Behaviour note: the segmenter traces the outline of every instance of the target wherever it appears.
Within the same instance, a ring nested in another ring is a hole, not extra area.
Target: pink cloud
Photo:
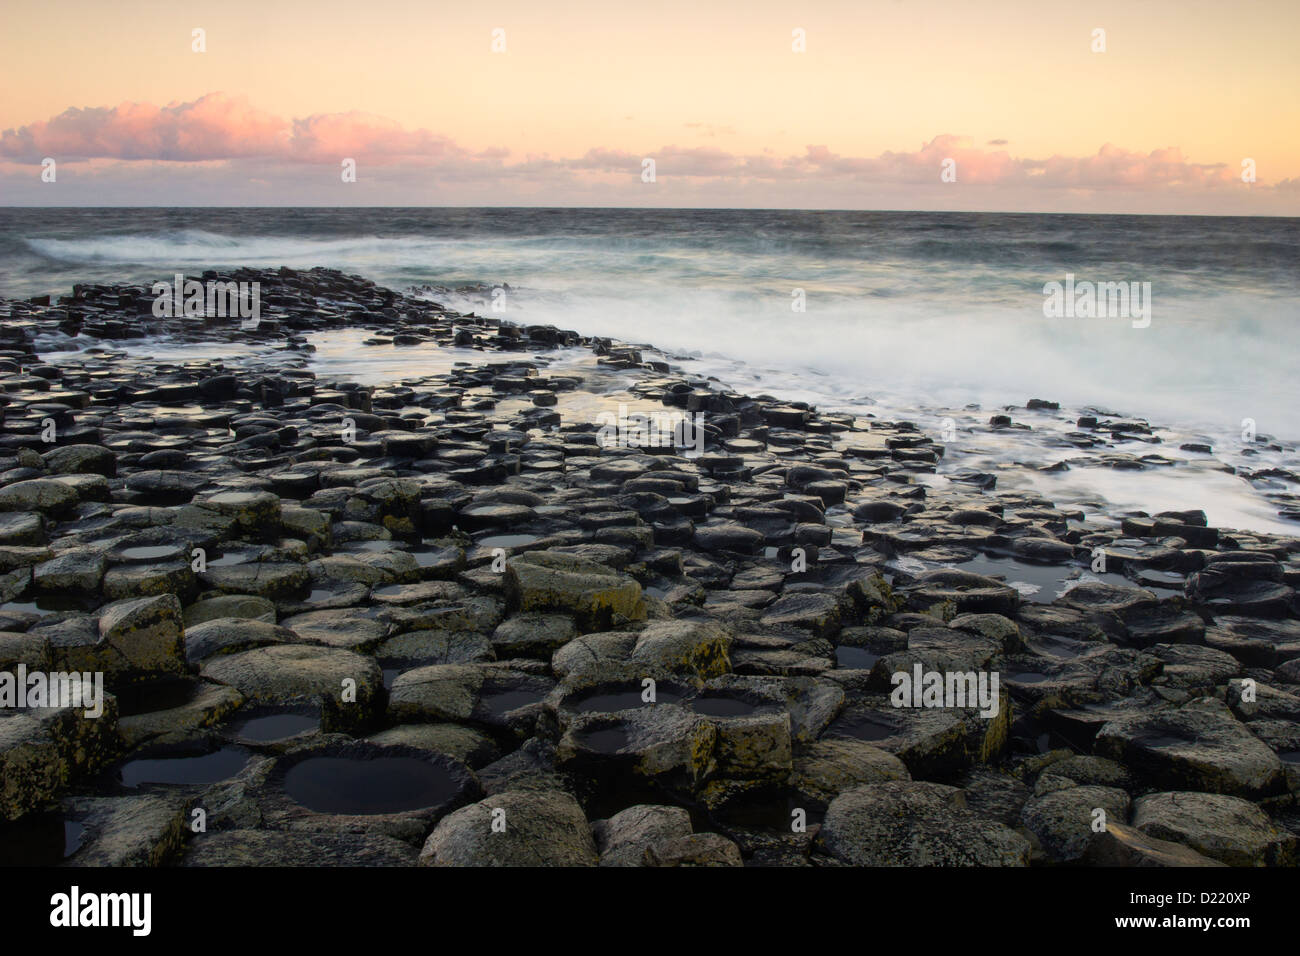
[[[1105,144],[1092,156],[1012,157],[995,139],[982,148],[966,137],[942,133],[915,149],[862,157],[837,155],[825,145],[808,145],[802,155],[736,154],[719,148],[667,145],[641,153],[599,146],[570,158],[528,157],[510,164],[510,150],[498,147],[476,152],[463,148],[446,135],[425,129],[408,129],[391,119],[359,112],[317,114],[288,120],[257,109],[245,99],[214,92],[189,103],[151,104],[127,103],[111,108],[69,109],[59,115],[0,133],[0,157],[23,163],[38,163],[48,155],[65,163],[101,159],[182,163],[264,160],[280,164],[336,165],[345,157],[368,165],[436,168],[440,176],[458,181],[555,177],[639,176],[643,157],[655,158],[657,177],[680,180],[783,183],[810,182],[937,185],[944,161],[954,161],[958,183],[988,186],[1020,186],[1071,189],[1127,189],[1206,188],[1238,182],[1238,171],[1226,163],[1194,164],[1175,146],[1144,153]]]

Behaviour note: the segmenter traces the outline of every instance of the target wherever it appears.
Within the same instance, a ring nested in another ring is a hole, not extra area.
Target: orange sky
[[[695,204],[787,195],[852,201],[851,179],[865,197],[914,179],[893,161],[832,174],[817,163],[783,177],[747,175],[758,158],[780,163],[822,146],[830,156],[875,161],[888,154],[915,154],[917,168],[932,166],[925,144],[965,141],[957,183],[974,184],[986,173],[984,201],[1001,208],[1030,208],[1046,197],[992,154],[1039,162],[1095,158],[1106,144],[1136,159],[1108,172],[1110,183],[1073,170],[1054,181],[1080,202],[1080,190],[1117,190],[1167,211],[1235,211],[1294,215],[1300,206],[1300,3],[1292,1],[1079,3],[880,0],[876,2],[580,1],[439,3],[426,0],[218,0],[214,2],[67,0],[5,0],[0,46],[0,130],[15,131],[0,146],[0,201],[38,202],[31,164],[54,147],[68,151],[60,181],[130,197],[133,165],[167,157],[103,146],[97,130],[55,138],[37,127],[70,109],[195,103],[216,92],[241,105],[205,135],[234,138],[258,116],[280,122],[335,116],[310,159],[297,149],[258,159],[259,147],[190,158],[149,171],[179,193],[207,201],[196,159],[216,158],[232,200],[243,201],[254,182],[278,183],[286,162],[338,163],[321,150],[345,150],[357,124],[371,131],[355,148],[366,180],[414,189],[418,176],[373,170],[377,164],[417,167],[454,151],[471,198],[534,201],[550,187],[601,201],[597,184],[618,182],[620,164],[589,174],[572,162],[594,150],[628,158],[639,174],[639,159],[675,147],[696,164],[677,166],[676,194]],[[363,146],[382,120],[416,144],[381,160]],[[915,194],[918,206],[963,204],[923,183]],[[1257,163],[1258,184],[1233,188],[1245,157]],[[560,169],[509,168],[542,157],[569,165]],[[791,30],[806,30],[807,53],[791,52]],[[490,52],[492,28],[505,28],[506,52]],[[191,52],[191,29],[205,29],[207,52]],[[733,158],[709,174],[698,161],[714,154]],[[1091,52],[1091,31],[1106,30],[1106,53]],[[419,192],[414,201],[452,201],[455,197]],[[673,188],[672,167],[659,161],[664,186]]]

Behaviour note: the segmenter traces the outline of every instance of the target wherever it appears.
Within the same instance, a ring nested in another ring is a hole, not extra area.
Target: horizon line
[[[0,202],[0,210],[97,210],[108,209],[131,210],[201,210],[315,210],[441,209],[456,210],[598,210],[638,212],[806,212],[829,213],[896,213],[958,215],[1091,216],[1122,218],[1223,218],[1300,220],[1300,216],[1257,213],[1088,212],[1015,210],[1011,209],[972,210],[899,208],[845,208],[782,206],[631,206],[600,204],[545,205],[539,204],[477,205],[433,204],[330,205],[324,204],[291,205],[157,204],[87,204],[45,205]]]

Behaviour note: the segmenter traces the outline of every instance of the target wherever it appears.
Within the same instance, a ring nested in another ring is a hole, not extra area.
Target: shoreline
[[[0,667],[104,670],[117,699],[98,724],[62,712],[6,714],[0,765],[38,739],[79,740],[78,757],[51,752],[77,782],[65,791],[40,766],[0,809],[12,828],[48,814],[86,824],[74,861],[117,862],[124,853],[191,864],[337,862],[354,853],[391,865],[475,863],[504,852],[560,864],[605,862],[805,865],[937,861],[999,865],[1132,862],[1155,853],[1133,833],[1177,835],[1161,852],[1199,863],[1225,856],[1164,793],[1190,791],[1251,821],[1226,827],[1235,856],[1273,865],[1295,859],[1295,794],[1300,788],[1300,634],[1295,537],[1214,529],[1198,510],[1096,519],[972,468],[931,485],[946,449],[914,424],[830,413],[713,387],[626,343],[454,313],[331,270],[234,270],[231,279],[261,282],[270,293],[257,331],[152,318],[148,288],[83,287],[65,303],[4,303],[5,396]],[[222,343],[287,335],[294,364],[118,361],[92,353],[43,365],[30,346],[43,329],[123,341],[146,328]],[[305,336],[345,328],[366,328],[390,346],[480,349],[485,361],[378,388],[312,375]],[[703,413],[710,440],[698,458],[663,449],[599,448],[592,409],[608,406],[613,389],[669,411]],[[901,711],[890,704],[891,674],[922,671],[1001,674],[1001,706],[992,718],[966,706]],[[127,841],[106,837],[148,799],[165,821],[199,801],[214,824],[201,836],[133,829]],[[417,807],[394,807],[348,768],[376,760],[423,795]],[[477,821],[497,801],[529,820],[505,850],[489,846]],[[1097,419],[1080,454],[1111,455],[1104,437],[1142,436],[1145,423]],[[559,347],[591,349],[591,366],[552,371],[549,353]],[[901,844],[879,818],[904,810],[917,821]],[[37,595],[74,595],[73,610],[46,613]],[[158,771],[222,778],[146,786]],[[260,720],[295,733],[261,740],[247,725]],[[1097,805],[1120,824],[1096,834],[1088,824]],[[993,429],[1007,443],[1021,436],[1010,417]],[[789,808],[804,810],[808,828],[791,832]],[[646,679],[663,692],[652,705],[639,698]]]

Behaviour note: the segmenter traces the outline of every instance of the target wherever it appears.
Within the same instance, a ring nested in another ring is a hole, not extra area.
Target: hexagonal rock
[[[353,867],[388,866],[415,866],[417,851],[406,842],[377,832],[354,832],[330,830],[315,832],[236,829],[204,834],[192,840],[180,865],[191,867],[250,867],[261,866],[294,867],[348,866]]]
[[[77,776],[96,772],[118,755],[121,745],[116,733],[117,707],[115,698],[107,696],[103,703],[103,713],[98,717],[87,717],[85,708],[64,707],[16,711],[0,708],[0,821],[13,820],[51,801],[68,782]]]
[[[556,685],[549,677],[499,667],[449,664],[418,668],[401,673],[394,682],[389,694],[389,716],[396,721],[470,721],[512,731],[524,739],[532,734],[537,717],[543,712],[543,702]]]
[[[238,531],[245,536],[257,538],[269,538],[278,534],[280,526],[280,498],[268,491],[222,491],[195,501],[196,506],[227,518],[233,518]]]
[[[999,712],[994,718],[981,717],[978,710],[967,708],[893,708],[886,699],[862,701],[846,707],[837,720],[828,727],[822,739],[862,739],[898,757],[915,777],[945,777],[975,764],[992,762],[1006,747],[1013,713],[1005,689],[1000,695]]]
[[[185,842],[189,819],[188,812],[192,798],[186,794],[153,793],[124,796],[80,797],[65,801],[64,815],[73,818],[87,830],[81,846],[68,862],[73,866],[118,867],[162,867],[179,853]]]
[[[174,594],[163,595],[116,602],[107,606],[101,611],[98,624],[100,640],[93,650],[95,667],[79,669],[102,670],[110,683],[128,680],[139,680],[186,672],[186,666],[181,606]]]
[[[494,660],[492,646],[484,635],[476,632],[438,629],[423,629],[402,633],[388,638],[378,645],[373,652],[388,667],[416,667],[440,664],[471,664]]]
[[[1130,826],[1109,821],[1105,831],[1093,837],[1083,861],[1091,865],[1106,867],[1182,867],[1193,866],[1220,867],[1225,865],[1180,844],[1153,838]]]
[[[357,726],[372,718],[383,689],[382,672],[375,660],[342,649],[304,645],[281,645],[264,647],[209,659],[202,667],[201,674],[207,679],[233,686],[251,703],[276,704],[300,702],[303,698],[320,700],[326,708],[326,717],[342,726]],[[355,701],[344,700],[354,685]]]
[[[388,631],[387,625],[361,611],[346,609],[336,609],[303,613],[284,619],[280,625],[299,635],[305,643],[314,643],[351,650],[358,650],[376,645],[385,637]]]
[[[736,523],[723,523],[715,525],[697,527],[694,532],[694,542],[697,547],[706,551],[728,551],[749,554],[757,553],[764,545],[766,540],[761,532]]]
[[[418,721],[463,721],[468,720],[477,702],[485,677],[484,670],[472,665],[442,664],[412,669],[399,674],[389,690],[388,717],[395,723]]]
[[[312,579],[307,567],[300,564],[284,562],[251,562],[245,564],[210,566],[198,576],[208,587],[230,594],[249,594],[270,599],[291,598],[306,592]]]
[[[639,584],[631,578],[596,562],[552,551],[534,551],[507,560],[505,579],[505,590],[512,608],[524,611],[562,611],[572,613],[582,631],[591,631],[646,618],[646,608]]]
[[[109,478],[116,477],[116,454],[109,449],[99,445],[87,444],[75,444],[56,447],[41,456],[48,471],[58,474],[98,474]]]
[[[12,671],[20,663],[26,666],[29,671],[38,670],[50,670],[52,662],[50,643],[47,638],[38,634],[29,633],[0,631],[0,671]]]
[[[370,742],[384,746],[403,746],[452,756],[474,769],[480,768],[500,758],[501,754],[496,744],[488,734],[481,730],[455,723],[435,723],[431,724],[401,724],[365,738]]]
[[[0,488],[0,512],[38,512],[55,515],[68,511],[80,501],[80,495],[71,484],[54,479],[39,478],[15,482]]]
[[[1231,866],[1293,866],[1297,860],[1297,838],[1294,834],[1276,825],[1258,806],[1244,799],[1224,795],[1189,792],[1164,792],[1144,796],[1134,803],[1132,825],[1150,837],[1184,844],[1205,855]]]
[[[192,664],[199,664],[212,657],[275,644],[307,644],[293,630],[263,621],[243,618],[215,618],[186,628],[185,636],[185,649],[187,661]]]
[[[650,668],[665,668],[670,670],[691,672],[705,679],[725,673],[731,668],[728,654],[731,644],[731,636],[725,628],[712,622],[686,621],[656,621],[646,626],[637,637],[629,658],[633,664],[643,664]]]
[[[641,780],[656,780],[673,789],[692,793],[714,769],[713,752],[717,731],[713,723],[681,706],[663,703],[654,706],[621,711],[614,714],[586,713],[573,715],[556,748],[556,765],[612,782],[622,774]]]
[[[188,594],[194,590],[194,575],[189,563],[183,559],[146,564],[127,564],[109,568],[103,576],[102,590],[105,597],[118,600],[146,595]]]
[[[906,650],[883,655],[873,667],[873,675],[883,683],[889,682],[893,674],[901,672],[911,674],[919,663],[924,671],[936,671],[941,673],[962,672],[978,672],[986,669],[1001,650],[1001,645],[993,639],[948,627],[916,627],[908,632]]]
[[[1104,810],[1106,822],[1125,823],[1128,818],[1130,799],[1126,792],[1115,788],[1095,786],[1074,786],[1031,798],[1022,809],[1022,819],[1026,828],[1036,836],[1045,851],[1055,862],[1071,862],[1080,859],[1086,852],[1094,835],[1094,810]]]
[[[903,762],[893,755],[864,741],[840,738],[817,740],[796,755],[789,781],[802,807],[807,810],[824,810],[835,797],[844,792],[861,786],[896,780],[908,781],[912,777]]]
[[[502,792],[452,813],[439,822],[421,850],[419,864],[425,866],[596,866],[599,856],[582,808],[570,794],[553,790],[518,790]]]
[[[33,569],[33,585],[37,590],[52,591],[71,591],[92,592],[97,590],[104,576],[106,565],[105,559],[101,554],[91,551],[78,550],[64,553],[55,558],[37,565]]]
[[[242,705],[244,697],[232,687],[196,681],[193,696],[183,704],[163,710],[152,711],[119,718],[118,731],[128,750],[134,749],[153,739],[167,735],[187,736],[198,730],[218,724]]]
[[[578,632],[572,618],[568,615],[525,613],[509,618],[498,625],[491,637],[492,646],[499,658],[520,657],[536,657],[549,660],[555,651],[576,637]]]
[[[437,820],[482,794],[477,778],[469,768],[452,756],[403,745],[384,745],[333,734],[308,739],[268,764],[254,764],[220,789],[230,792],[243,783],[244,798],[254,804],[263,826],[278,830],[374,830],[418,844]]]
[[[717,694],[736,696],[756,702],[770,704],[772,708],[787,712],[790,718],[790,732],[795,746],[808,744],[815,740],[840,712],[844,704],[845,694],[843,687],[833,681],[802,676],[788,676],[725,674],[708,680],[701,689],[702,695]]]
[[[1108,584],[1091,580],[1073,587],[1054,603],[1083,612],[1109,630],[1112,624],[1122,633],[1124,629],[1121,622],[1129,615],[1153,610],[1159,603],[1154,593],[1146,589]]]
[[[732,841],[718,833],[700,833],[666,838],[650,844],[644,850],[645,865],[655,867],[698,866],[713,867],[740,867],[744,865],[739,847]]]
[[[763,627],[777,630],[794,629],[805,630],[818,637],[833,637],[842,627],[845,609],[844,604],[836,595],[821,592],[787,594],[779,598],[765,609],[760,622]]]
[[[934,783],[912,781],[874,784],[843,792],[829,805],[819,838],[825,849],[838,859],[854,865],[881,866],[1027,866],[1031,847],[1021,835],[1000,823],[977,815],[966,809],[962,790]]]
[[[1236,719],[1224,702],[1210,698],[1198,698],[1177,709],[1137,715],[1107,722],[1096,735],[1094,752],[1122,763],[1152,786],[1259,798],[1284,790],[1282,763],[1274,752]]]
[[[184,615],[185,626],[189,628],[211,620],[223,618],[255,620],[271,624],[276,624],[277,612],[275,604],[267,599],[251,595],[223,594],[204,598],[185,608]]]
[[[947,601],[953,602],[959,613],[990,613],[1012,616],[1020,602],[1019,592],[1001,581],[969,572],[953,569],[938,569],[918,575],[915,585],[907,592],[914,606],[924,607]]]
[[[693,828],[689,814],[684,808],[649,804],[631,806],[607,819],[592,822],[592,831],[599,849],[601,866],[637,867],[646,865],[645,852],[647,845],[668,839],[690,835]]]

